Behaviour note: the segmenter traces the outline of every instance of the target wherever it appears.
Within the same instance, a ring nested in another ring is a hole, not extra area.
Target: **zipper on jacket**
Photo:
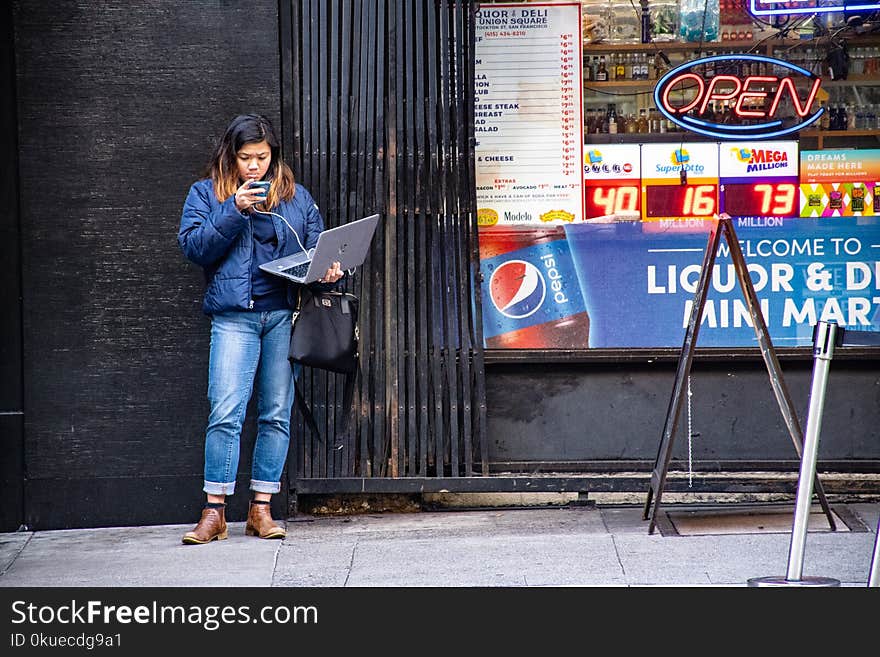
[[[248,238],[250,242],[250,258],[248,262],[247,273],[248,271],[249,293],[248,310],[253,310],[254,305],[253,294],[253,282],[252,267],[255,256],[255,251],[256,247],[254,239],[254,233],[252,221],[252,217],[249,217],[247,224]]]

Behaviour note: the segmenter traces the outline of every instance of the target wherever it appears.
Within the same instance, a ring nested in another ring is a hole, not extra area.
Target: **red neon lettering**
[[[768,92],[762,91],[749,91],[749,86],[753,83],[772,83],[777,82],[778,78],[774,77],[760,76],[750,76],[744,81],[742,94],[735,105],[734,112],[741,117],[763,117],[767,114],[763,111],[754,111],[741,109],[745,100],[752,98],[766,98]]]
[[[796,113],[802,118],[807,115],[815,97],[822,79],[816,76],[810,92],[802,107],[792,79],[787,77],[780,80],[779,86],[775,97],[769,112],[769,116],[774,116],[777,109],[785,88],[789,90]]]
[[[686,73],[676,77],[666,85],[661,95],[661,104],[671,114],[685,114],[699,106],[698,114],[703,116],[711,102],[736,100],[734,111],[737,116],[753,118],[771,117],[775,115],[784,94],[788,93],[791,97],[794,108],[799,117],[804,118],[809,112],[821,82],[820,78],[815,78],[807,97],[802,104],[793,81],[790,77],[780,78],[773,76],[749,76],[743,81],[732,75],[718,75],[711,79],[707,86],[702,77],[694,73]],[[750,110],[745,108],[752,99],[764,100],[768,95],[768,91],[753,88],[758,85],[773,85],[778,84],[773,102],[768,112],[760,109]],[[696,88],[696,93],[692,100],[679,107],[672,106],[670,96],[674,86],[689,84],[680,90]]]
[[[687,73],[677,77],[666,86],[661,97],[661,101],[664,106],[671,114],[678,113],[684,114],[694,108],[699,102],[705,90],[705,84],[701,76],[693,73]],[[673,86],[686,80],[691,79],[697,83],[699,89],[693,101],[688,105],[677,108],[673,107],[669,101],[669,95]]]
[[[719,101],[729,100],[735,97],[740,92],[742,84],[738,78],[728,75],[718,75],[713,78],[709,84],[708,89],[699,110],[700,115],[704,114],[709,103],[714,100]],[[734,84],[733,90],[728,94],[714,92],[720,82],[730,82]]]

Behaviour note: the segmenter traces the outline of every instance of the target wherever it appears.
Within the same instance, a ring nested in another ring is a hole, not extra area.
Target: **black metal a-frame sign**
[[[712,270],[722,234],[726,239],[739,284],[742,290],[768,371],[772,388],[799,458],[802,454],[801,437],[803,433],[784,380],[736,234],[730,216],[723,214],[715,223],[710,233],[686,333],[684,339],[666,419],[656,461],[652,473],[644,513],[644,519],[650,519],[649,534],[654,532],[662,494],[671,458],[673,442],[678,424],[686,382],[690,372],[700,324],[712,274]],[[837,529],[823,489],[817,475],[814,482],[814,488],[832,531]]]

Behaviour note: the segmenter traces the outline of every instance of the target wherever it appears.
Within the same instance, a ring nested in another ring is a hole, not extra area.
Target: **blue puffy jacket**
[[[238,211],[232,195],[222,203],[216,199],[212,180],[204,179],[192,184],[184,205],[177,241],[186,258],[203,267],[207,285],[202,308],[206,314],[234,310],[247,310],[252,308],[252,291],[251,266],[253,255],[253,231],[250,217]],[[297,233],[306,249],[313,248],[324,228],[323,219],[312,197],[303,186],[296,184],[296,193],[290,201],[284,201],[270,210],[283,216]],[[260,215],[272,220],[278,239],[276,258],[300,252],[300,247],[290,229],[281,219],[272,215]],[[288,303],[293,307],[296,298],[295,283],[288,286]],[[316,285],[317,290],[326,286]]]

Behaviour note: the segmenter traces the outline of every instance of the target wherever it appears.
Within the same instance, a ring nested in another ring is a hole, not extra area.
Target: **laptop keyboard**
[[[282,270],[283,273],[297,277],[304,277],[308,271],[310,263],[307,262]]]

